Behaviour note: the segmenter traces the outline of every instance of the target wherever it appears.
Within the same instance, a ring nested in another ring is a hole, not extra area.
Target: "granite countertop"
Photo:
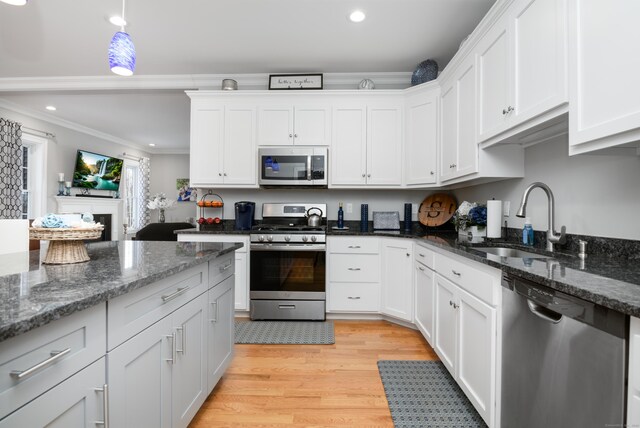
[[[60,318],[90,307],[213,259],[242,247],[242,243],[208,243],[137,241],[113,241],[87,244],[87,249],[91,260],[83,263],[62,265],[42,265],[41,260],[45,254],[46,249],[0,256],[0,341],[16,336]]]

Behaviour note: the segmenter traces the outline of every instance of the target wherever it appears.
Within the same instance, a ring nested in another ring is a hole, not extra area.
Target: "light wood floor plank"
[[[403,327],[384,321],[347,321],[335,320],[336,343],[332,345],[236,345],[236,354],[230,367],[191,423],[189,428],[231,427],[235,428],[252,427],[286,428],[297,427],[393,427],[383,387],[378,374],[377,361],[385,359],[412,360],[436,360],[437,356],[418,331]]]

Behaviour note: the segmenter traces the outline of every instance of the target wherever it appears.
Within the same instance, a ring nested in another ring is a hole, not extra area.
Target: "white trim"
[[[26,142],[31,148],[30,152],[29,167],[29,174],[32,185],[28,188],[31,198],[30,202],[31,204],[30,217],[34,218],[46,215],[47,207],[48,190],[47,183],[47,173],[48,145],[49,139],[31,134],[24,131],[22,135],[23,144]]]

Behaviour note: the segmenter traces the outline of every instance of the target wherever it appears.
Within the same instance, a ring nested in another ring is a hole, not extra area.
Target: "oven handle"
[[[326,245],[322,244],[285,245],[262,244],[250,244],[250,251],[312,251],[319,252],[317,251],[326,252]]]
[[[307,180],[310,181],[312,180],[312,172],[311,168],[312,164],[312,155],[308,155],[307,158],[307,166],[306,164],[307,172]]]

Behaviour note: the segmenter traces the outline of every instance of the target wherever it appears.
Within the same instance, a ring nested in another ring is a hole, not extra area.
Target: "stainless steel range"
[[[300,203],[264,203],[261,223],[253,227],[250,237],[251,246],[250,277],[250,315],[252,320],[325,320],[326,280],[326,204]],[[307,213],[321,216],[320,226],[308,226]]]

